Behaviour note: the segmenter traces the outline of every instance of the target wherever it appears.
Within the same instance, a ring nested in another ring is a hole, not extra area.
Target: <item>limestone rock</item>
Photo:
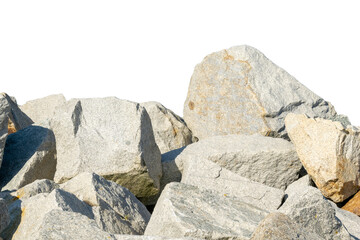
[[[81,200],[92,206],[96,222],[104,231],[116,234],[143,234],[146,226],[150,219],[151,215],[143,204],[127,189],[113,182],[105,180],[105,179],[93,173],[81,173],[61,186],[62,189],[75,195]]]
[[[353,213],[359,216],[360,216],[360,191],[352,197],[342,208],[342,209]]]
[[[154,134],[155,140],[161,152],[164,153],[172,150],[177,149],[192,143],[192,134],[183,119],[170,110],[165,107],[159,103],[155,102],[140,103],[146,110],[150,117]]]
[[[58,210],[62,211],[75,212],[79,213],[93,220],[93,214],[91,210],[91,207],[78,199],[72,194],[67,192],[60,189],[56,189],[49,194],[45,193],[39,194],[35,196],[28,199],[22,203],[22,215],[20,224],[12,239],[14,240],[21,239],[39,239],[40,230],[43,225],[47,215],[53,210]]]
[[[4,200],[0,198],[0,233],[9,225],[10,221],[10,216],[8,210],[8,209]]]
[[[33,123],[31,119],[18,108],[17,104],[15,99],[10,97],[5,93],[0,93],[0,168],[1,166],[7,135],[11,133],[15,132],[24,128],[32,124]]]
[[[197,187],[180,183],[169,183],[165,188],[160,197],[145,232],[145,235],[150,235],[176,238],[185,236],[206,239],[249,239],[252,233],[260,222],[268,213],[268,212],[243,202],[238,198],[231,196],[221,196],[217,193],[209,190],[201,190]]]
[[[327,200],[323,196],[319,190],[313,187],[304,185],[295,192],[293,187],[291,191],[285,191],[288,196],[283,205],[279,208],[279,212],[285,214],[298,224],[306,232],[317,235],[317,237],[312,239],[332,239],[340,240],[351,239],[350,235],[339,219],[335,215],[335,211]]]
[[[357,192],[360,188],[360,131],[349,128],[345,129],[340,122],[316,118],[309,118],[305,115],[293,114],[288,114],[285,120],[286,127],[290,138],[294,144],[299,157],[304,167],[324,196],[331,199],[335,202],[341,202]]]
[[[34,196],[41,193],[49,193],[53,191],[55,189],[59,188],[59,185],[51,180],[47,179],[42,179],[40,180],[36,180],[33,182],[19,189],[15,192],[16,197],[23,200]]]
[[[54,94],[56,95],[51,95],[43,98],[32,100],[27,102],[23,105],[20,106],[20,109],[25,113],[36,123],[40,123],[47,120],[51,118],[55,111],[56,107],[58,107],[66,103],[66,101],[65,97],[61,94]]]
[[[6,143],[2,166],[0,170],[0,187],[2,187],[2,191],[7,190],[16,190],[38,179],[53,179],[56,169],[56,146],[54,134],[51,130],[38,126],[30,126],[8,136]]]
[[[242,176],[271,187],[279,188],[284,190],[288,185],[299,178],[299,172],[302,167],[294,147],[291,143],[285,140],[276,138],[266,137],[258,135],[237,135],[217,136],[201,140],[186,147],[176,158],[177,165],[182,172],[181,166],[186,160],[203,159],[209,160],[217,164],[223,168],[231,171]]]
[[[360,239],[360,227],[359,229],[360,223],[360,217],[355,214],[351,212],[341,209],[336,206],[336,204],[331,201],[329,201],[329,202],[335,210],[336,214],[336,217],[341,221],[353,238],[357,240]]]
[[[213,53],[205,57],[203,61],[195,67],[190,83],[186,100],[184,106],[184,119],[195,136],[201,139],[216,135],[239,134],[250,134],[259,133],[279,137],[288,137],[284,125],[284,118],[289,112],[300,113],[305,113],[312,117],[330,118],[336,115],[333,106],[312,92],[285,71],[273,63],[255,48],[244,45]]]
[[[181,182],[187,184],[196,186],[202,189],[208,189],[217,191],[225,196],[232,195],[240,199],[244,202],[255,206],[259,208],[263,208],[269,211],[275,211],[282,204],[282,200],[284,196],[284,191],[279,189],[273,188],[250,180],[232,172],[208,160],[206,160],[199,158],[201,159],[189,159],[185,162]]]
[[[54,131],[56,138],[58,163],[55,178],[55,182],[62,183],[74,177],[82,172],[94,172],[127,188],[138,197],[144,197],[156,195],[158,191],[160,178],[162,174],[161,165],[161,154],[155,142],[150,119],[145,109],[138,104],[124,100],[120,100],[114,97],[106,98],[84,99],[72,99],[65,104],[57,108],[56,112],[50,122],[50,128]]]

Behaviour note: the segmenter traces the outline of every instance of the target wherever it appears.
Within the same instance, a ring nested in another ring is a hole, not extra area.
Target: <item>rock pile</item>
[[[247,46],[239,46],[211,54],[195,67],[184,108],[184,119],[157,102],[136,103],[111,97],[66,100],[63,95],[53,95],[18,106],[15,99],[4,93],[0,96],[0,239],[112,239],[119,240],[142,239],[150,240],[173,239],[247,239],[255,240],[276,239],[360,239],[360,130],[350,124],[347,118],[336,113],[332,105],[312,92],[254,48]]]

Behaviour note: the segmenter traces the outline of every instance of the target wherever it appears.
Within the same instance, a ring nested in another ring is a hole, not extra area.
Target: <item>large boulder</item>
[[[17,105],[16,100],[10,97],[5,93],[0,93],[0,168],[1,166],[5,144],[8,134],[15,132],[31,125],[33,122],[28,116],[21,111]]]
[[[5,147],[2,166],[0,170],[0,187],[2,187],[2,191],[7,190],[16,190],[38,179],[53,179],[56,171],[56,149],[55,136],[51,130],[38,126],[30,126],[8,136]]]
[[[282,203],[284,195],[284,191],[279,189],[267,186],[250,180],[219,166],[211,161],[202,159],[189,159],[184,163],[184,167],[181,182],[187,184],[196,186],[202,189],[208,189],[217,191],[221,193],[225,196],[232,195],[240,199],[244,202],[253,205],[257,207],[266,209],[269,211],[274,211],[278,209]]]
[[[285,120],[286,128],[291,140],[294,144],[299,157],[304,167],[324,196],[336,202],[341,202],[356,193],[360,188],[360,132],[354,128],[345,128],[340,122],[317,118],[310,118],[302,114],[288,114]]]
[[[50,128],[54,131],[56,139],[58,164],[54,182],[63,183],[82,172],[94,172],[127,188],[139,198],[156,195],[159,188],[159,182],[162,174],[161,163],[161,154],[155,142],[150,119],[145,109],[138,104],[124,100],[120,100],[114,97],[86,99],[73,99],[58,108],[49,123]]]
[[[216,135],[239,134],[250,134],[259,133],[279,137],[287,137],[286,130],[284,126],[284,118],[289,112],[300,113],[305,113],[312,117],[318,117],[327,118],[334,117],[336,113],[332,105],[315,94],[299,82],[292,76],[269,60],[259,51],[252,47],[244,45],[213,53],[204,58],[202,62],[196,66],[191,79],[186,100],[184,106],[184,119],[195,136],[201,139]]]
[[[54,113],[56,108],[66,103],[66,101],[65,97],[61,94],[55,94],[43,98],[32,100],[27,102],[23,105],[20,106],[20,109],[25,113],[36,123],[41,123],[52,117]]]
[[[159,199],[145,232],[145,235],[161,236],[166,237],[194,237],[204,239],[249,239],[251,235],[259,223],[268,213],[267,211],[241,201],[241,199],[231,196],[223,196],[216,192],[208,190],[201,190],[197,187],[180,183],[171,183],[166,186]]]
[[[93,207],[94,218],[98,225],[102,229],[107,232],[117,234],[143,234],[146,226],[150,219],[151,215],[143,204],[127,189],[113,182],[105,180],[105,179],[93,173],[81,173],[61,186],[62,189],[73,194],[81,200]]]
[[[192,134],[190,130],[187,126],[183,119],[170,110],[166,108],[158,102],[146,102],[141,104],[146,110],[150,117],[154,134],[155,140],[161,152],[164,153],[172,150],[177,149],[192,143]]]
[[[183,170],[183,162],[198,159],[202,159],[209,160],[217,164],[223,168],[231,171],[242,176],[271,187],[279,188],[284,190],[287,186],[299,178],[299,173],[302,167],[301,163],[292,144],[285,140],[277,138],[265,137],[258,134],[254,135],[232,135],[211,137],[189,145],[173,160],[173,165],[172,169],[178,168],[181,173]]]
[[[353,213],[359,216],[360,216],[360,191],[354,195],[342,208],[342,209]]]

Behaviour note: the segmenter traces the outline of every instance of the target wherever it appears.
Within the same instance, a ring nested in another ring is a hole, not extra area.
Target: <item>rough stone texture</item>
[[[335,215],[335,211],[327,200],[323,196],[319,190],[313,187],[304,185],[296,184],[300,187],[295,192],[295,188],[290,188],[290,191],[285,191],[288,197],[283,205],[279,208],[279,212],[283,213],[290,217],[294,221],[306,232],[316,234],[318,237],[313,239],[334,239],[341,240],[350,239],[350,235],[339,219]]]
[[[317,239],[316,236],[301,229],[298,224],[297,224],[287,216],[281,213],[270,213],[259,225],[253,234],[250,240],[304,240]]]
[[[1,231],[0,232],[0,238],[4,239],[5,240],[12,239],[12,237],[18,226],[20,222],[21,216],[21,200],[15,197],[9,192],[0,192],[0,197],[5,205],[7,209],[7,211],[10,217],[10,220],[6,227]],[[1,213],[0,216],[2,215]]]
[[[20,239],[39,239],[40,230],[43,225],[45,219],[47,214],[54,210],[66,211],[79,213],[91,219],[94,218],[91,207],[78,199],[72,194],[67,192],[60,189],[56,189],[49,194],[45,193],[39,194],[33,197],[28,199],[22,203],[22,213],[21,220],[20,224],[12,238],[13,240]]]
[[[6,203],[1,197],[0,200],[0,233],[9,225],[11,220],[10,217]]]
[[[202,189],[206,189],[218,191],[225,196],[232,195],[240,199],[244,202],[269,211],[273,211],[280,207],[284,195],[284,191],[279,189],[273,188],[250,180],[232,172],[208,160],[200,159],[189,159],[184,162],[184,167],[181,182],[187,184],[196,186]]]
[[[342,209],[353,213],[359,216],[360,216],[360,191],[352,197],[342,208]]]
[[[333,106],[312,92],[285,71],[273,63],[258,50],[249,46],[243,45],[213,53],[204,58],[202,62],[196,66],[191,79],[186,100],[184,106],[184,119],[195,136],[201,139],[216,135],[239,134],[248,134],[259,133],[279,137],[287,137],[283,119],[289,112],[300,113],[305,113],[312,117],[330,118],[336,115]]]
[[[335,210],[336,214],[336,217],[341,221],[353,238],[357,240],[360,239],[360,219],[357,215],[345,210],[338,208],[336,204],[331,201],[329,201],[329,202]]]
[[[284,190],[289,184],[298,179],[300,170],[302,166],[299,160],[295,149],[291,143],[285,140],[276,138],[266,137],[257,134],[255,135],[237,135],[217,136],[201,140],[188,146],[177,156],[175,161],[179,167],[181,172],[181,162],[194,159],[204,159],[212,161],[222,167],[249,179],[266,185]]]
[[[146,110],[150,117],[154,134],[155,140],[161,152],[164,153],[172,150],[177,149],[192,143],[192,134],[190,130],[187,126],[183,119],[170,110],[165,107],[159,103],[155,102],[140,103]]]
[[[145,109],[138,104],[113,97],[106,98],[84,99],[72,99],[65,104],[58,108],[55,114],[49,123],[50,127],[54,131],[56,138],[58,163],[55,178],[55,182],[62,183],[74,177],[81,172],[94,172],[127,188],[138,197],[144,197],[156,195],[158,191],[160,178],[162,174],[161,165],[161,155],[154,138],[150,119]]]
[[[301,114],[288,114],[285,120],[286,127],[290,138],[294,144],[299,157],[304,167],[324,196],[331,199],[335,202],[341,202],[357,192],[360,188],[360,132],[353,128],[349,128],[345,129],[339,122],[317,118],[313,119]]]
[[[16,190],[38,179],[53,179],[56,169],[56,149],[55,136],[51,130],[38,126],[30,126],[8,136],[6,143],[2,166],[0,170],[0,187],[2,187],[2,191],[7,190]]]
[[[56,107],[60,106],[66,103],[66,101],[65,97],[61,94],[55,94],[43,98],[32,100],[27,102],[23,105],[20,106],[20,109],[25,113],[36,123],[40,123],[47,120],[51,118],[55,111]]]
[[[194,240],[199,238],[182,237],[180,238],[167,237],[153,236],[135,235],[115,235],[116,239],[119,240]]]
[[[62,189],[66,191],[74,194],[81,200],[92,206],[95,220],[100,228],[107,232],[117,234],[143,234],[146,226],[150,219],[151,215],[143,204],[127,189],[113,182],[105,180],[105,179],[93,173],[81,173],[61,186]]]
[[[197,187],[180,183],[169,183],[165,188],[160,197],[145,232],[145,235],[161,236],[166,237],[195,237],[205,239],[249,239],[252,233],[260,222],[268,213],[266,210],[262,210],[251,205],[244,203],[238,198],[231,196],[221,196],[216,192],[208,190],[201,190]]]
[[[0,93],[0,168],[2,161],[6,139],[9,133],[12,133],[22,129],[32,124],[33,123],[30,118],[19,109],[16,103],[16,100],[10,97],[5,93]]]
[[[33,182],[19,189],[15,192],[16,197],[23,200],[34,196],[41,193],[49,193],[53,191],[55,189],[59,188],[59,185],[51,180],[47,179],[42,179],[40,180],[36,180]]]

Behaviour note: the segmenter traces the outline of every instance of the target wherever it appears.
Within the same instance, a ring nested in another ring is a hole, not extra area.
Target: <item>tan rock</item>
[[[360,132],[352,128],[345,129],[340,122],[317,118],[313,119],[304,115],[292,114],[288,114],[285,120],[285,124],[290,138],[294,144],[299,157],[304,167],[324,196],[331,199],[335,202],[341,202],[348,198],[359,190],[360,186]]]
[[[350,199],[342,208],[344,210],[346,210],[355,214],[359,216],[360,216],[360,190],[355,196]]]

